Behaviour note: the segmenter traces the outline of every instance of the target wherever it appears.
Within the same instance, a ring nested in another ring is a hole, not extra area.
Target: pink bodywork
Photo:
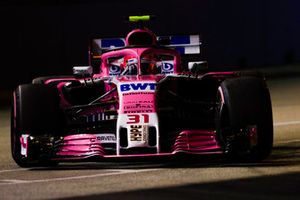
[[[56,152],[57,157],[58,156],[62,156],[68,159],[82,159],[87,158],[93,156],[98,156],[102,157],[105,153],[103,148],[99,142],[97,140],[96,136],[92,134],[78,134],[76,135],[71,135],[64,137],[60,147],[58,148],[58,152]]]
[[[182,131],[178,136],[175,142],[174,147],[174,151],[179,152],[185,152],[196,153],[208,151],[214,151],[221,150],[221,148],[216,139],[216,133],[215,131],[201,130],[197,130],[193,131],[187,130],[189,131]]]

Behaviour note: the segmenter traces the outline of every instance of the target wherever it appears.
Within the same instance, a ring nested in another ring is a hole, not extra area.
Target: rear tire
[[[53,166],[54,162],[42,160],[38,160],[34,162],[31,162],[31,158],[25,156],[21,154],[21,146],[20,137],[24,134],[29,134],[30,136],[55,135],[59,135],[63,131],[64,121],[62,112],[59,107],[59,98],[57,89],[53,86],[47,85],[39,85],[27,84],[25,85],[20,85],[14,92],[13,103],[11,115],[11,146],[12,156],[16,163],[21,167],[31,167],[39,165],[48,166]]]
[[[239,77],[237,78],[228,79],[222,82],[218,90],[217,100],[218,102],[216,122],[217,130],[220,140],[223,144],[225,152],[232,158],[240,160],[255,161],[260,161],[268,157],[271,152],[273,144],[273,125],[271,101],[269,92],[263,80],[257,77]],[[255,145],[251,144],[249,133],[246,128],[251,126],[256,128]],[[241,134],[240,129],[245,132]]]

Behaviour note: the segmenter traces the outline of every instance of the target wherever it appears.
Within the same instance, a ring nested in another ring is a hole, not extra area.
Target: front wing
[[[26,140],[22,137],[21,141],[22,151],[27,153],[23,155],[26,156],[30,160],[38,160],[42,157],[57,161],[75,161],[96,160],[100,160],[112,158],[146,157],[171,156],[178,154],[221,154],[223,151],[216,137],[216,131],[206,130],[186,130],[180,132],[177,136],[171,150],[170,151],[154,152],[147,152],[142,148],[134,148],[134,151],[129,151],[119,154],[109,152],[103,147],[108,144],[102,144],[97,135],[93,134],[80,134],[70,135],[56,139],[48,136],[48,138],[39,136],[35,137],[27,135]]]

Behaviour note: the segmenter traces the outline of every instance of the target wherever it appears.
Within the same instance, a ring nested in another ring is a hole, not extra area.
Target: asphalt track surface
[[[103,199],[107,200],[116,199],[201,199],[300,199],[300,78],[273,79],[268,81],[271,93],[275,133],[274,148],[271,156],[266,160],[260,163],[230,163],[219,157],[207,157],[191,158],[191,160],[174,160],[166,159],[159,161],[150,161],[146,160],[96,163],[63,163],[55,168],[35,168],[27,169],[19,168],[12,160],[10,151],[9,120],[9,108],[2,108],[0,114],[0,199]]]

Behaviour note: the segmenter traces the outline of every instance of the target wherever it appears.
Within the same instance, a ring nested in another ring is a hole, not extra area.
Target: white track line
[[[40,183],[59,181],[64,181],[69,180],[82,179],[100,177],[111,176],[118,175],[134,173],[146,172],[151,171],[155,171],[160,169],[143,169],[141,170],[108,170],[113,172],[96,174],[89,175],[75,176],[59,178],[44,179],[32,180],[22,180],[10,179],[6,179],[0,180],[0,185],[1,185],[23,184]]]
[[[30,169],[24,168],[19,168],[21,169],[16,169],[4,170],[0,170],[0,173],[12,172],[19,171],[26,171]]]
[[[300,142],[300,139],[296,139],[294,140],[290,140],[273,143],[276,144],[286,144],[293,143]]]
[[[274,126],[278,127],[279,126],[284,126],[295,125],[300,124],[300,121],[288,121],[284,122],[280,122],[274,123]]]

